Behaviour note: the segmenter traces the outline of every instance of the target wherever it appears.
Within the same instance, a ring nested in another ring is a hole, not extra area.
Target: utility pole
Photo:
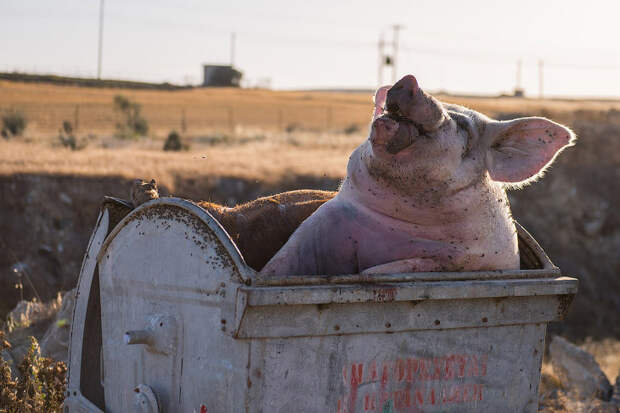
[[[385,55],[384,50],[385,44],[384,37],[383,33],[381,33],[378,45],[378,87],[381,87],[383,84],[383,67],[385,63]]]
[[[397,71],[398,51],[399,43],[398,45],[399,35],[399,31],[404,27],[401,25],[392,25],[393,33],[393,46],[392,79],[392,83],[396,82]]]
[[[543,95],[544,79],[544,63],[543,59],[540,59],[538,63],[539,69],[539,99],[543,99],[544,93]]]
[[[524,91],[522,87],[522,61],[520,58],[517,62],[516,75],[516,82],[514,90],[514,93],[513,93],[515,97],[520,97],[524,96]]]
[[[230,65],[234,67],[235,49],[236,35],[233,31],[233,33],[231,33],[230,54]]]
[[[99,26],[99,30],[98,53],[98,62],[97,75],[97,79],[101,79],[102,59],[103,35],[104,11],[104,0],[100,0],[100,5]]]
[[[393,31],[392,42],[385,42],[383,33],[381,33],[378,45],[379,58],[378,79],[378,86],[383,86],[383,71],[385,66],[392,66],[392,83],[396,82],[397,70],[397,64],[399,44],[399,31],[405,27],[401,25],[394,25],[390,27]],[[386,45],[390,47],[392,54],[385,54],[385,47]]]

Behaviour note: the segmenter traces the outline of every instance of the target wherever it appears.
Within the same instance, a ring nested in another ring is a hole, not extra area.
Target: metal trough
[[[171,197],[152,201],[132,211],[120,201],[108,198],[104,203],[83,262],[71,335],[67,408],[68,412],[339,412],[536,412],[538,386],[547,322],[562,320],[577,290],[577,279],[562,276],[532,237],[518,225],[522,270],[511,271],[393,274],[370,277],[355,275],[261,279],[248,267],[226,232],[207,212],[190,202]]]

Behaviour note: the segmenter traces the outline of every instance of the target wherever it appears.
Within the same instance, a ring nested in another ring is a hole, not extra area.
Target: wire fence
[[[160,136],[168,134],[172,129],[190,137],[214,131],[233,132],[239,128],[253,128],[267,131],[290,132],[298,130],[338,132],[351,133],[361,129],[369,123],[371,109],[367,105],[353,104],[348,105],[306,106],[302,108],[290,107],[255,107],[192,105],[172,105],[152,103],[142,105],[141,115],[146,119],[149,129],[149,135]],[[55,136],[63,129],[63,122],[70,122],[74,133],[78,135],[99,134],[115,134],[118,125],[124,121],[124,115],[115,109],[112,104],[94,103],[72,104],[27,103],[0,106],[0,114],[15,112],[23,115],[27,123],[26,133],[35,136]]]

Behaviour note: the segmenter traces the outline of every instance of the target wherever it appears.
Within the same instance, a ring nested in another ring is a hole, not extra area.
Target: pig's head
[[[435,192],[454,191],[488,180],[507,186],[519,186],[536,179],[549,166],[560,151],[574,142],[575,136],[568,128],[544,118],[533,117],[502,121],[493,120],[475,111],[456,105],[442,103],[422,90],[413,76],[407,75],[391,87],[384,87],[378,90],[374,100],[376,108],[368,141],[360,149],[360,158],[372,176],[394,190],[409,195],[431,189]]]

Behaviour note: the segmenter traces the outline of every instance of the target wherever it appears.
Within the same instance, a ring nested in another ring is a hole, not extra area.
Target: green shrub
[[[148,132],[149,129],[147,120],[141,115],[141,105],[131,101],[123,95],[115,95],[113,103],[115,111],[120,114],[121,120],[116,124],[117,132],[117,136],[124,138],[132,138],[138,136],[145,136]]]
[[[175,130],[171,131],[166,140],[164,144],[163,150],[166,151],[180,151],[184,148],[183,147],[180,136]]]
[[[65,135],[61,133],[58,137],[60,143],[62,147],[68,148],[72,150],[76,150],[78,149],[77,140],[75,136],[73,135]]]
[[[215,133],[199,137],[195,139],[196,142],[203,143],[209,145],[229,144],[232,141],[231,137],[225,134],[221,133]]]
[[[62,124],[62,128],[61,129],[58,137],[60,145],[66,148],[73,150],[79,150],[84,148],[88,145],[88,140],[84,138],[78,139],[73,133],[74,129],[72,123],[66,119]]]
[[[64,362],[56,362],[48,358],[41,357],[38,342],[31,336],[31,344],[28,352],[21,363],[17,366],[18,374],[14,374],[10,366],[4,359],[0,358],[0,412],[32,413],[39,412],[60,412],[65,395],[66,385],[66,375],[67,369]],[[7,351],[12,347],[5,339],[4,332],[0,331],[0,351]]]
[[[64,120],[62,125],[62,129],[66,135],[72,135],[73,131],[73,127],[71,122],[67,120]]]
[[[296,131],[301,130],[301,125],[297,123],[289,123],[285,128],[285,130],[287,133],[291,133]]]
[[[9,138],[13,136],[18,136],[22,134],[25,129],[27,125],[27,121],[23,113],[15,110],[11,110],[2,116],[2,126],[1,135],[6,138]]]
[[[344,129],[344,133],[348,135],[349,135],[361,132],[360,131],[360,126],[357,124],[350,124]]]
[[[260,134],[245,136],[232,136],[217,132],[211,134],[194,138],[194,142],[198,144],[204,144],[212,146],[221,145],[243,145],[255,142],[263,142],[268,138],[264,135]]]
[[[133,120],[132,126],[133,130],[136,134],[140,136],[144,136],[147,135],[148,131],[148,123],[145,118],[139,117],[138,117]]]

